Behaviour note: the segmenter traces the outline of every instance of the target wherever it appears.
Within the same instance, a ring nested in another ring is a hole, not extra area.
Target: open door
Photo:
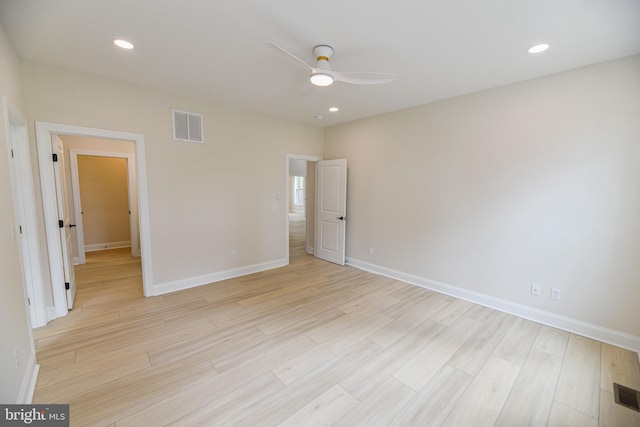
[[[11,179],[16,221],[14,232],[18,238],[27,297],[32,329],[43,326],[47,323],[46,309],[42,289],[42,278],[39,249],[40,245],[37,230],[36,208],[32,175],[32,167],[30,158],[27,125],[26,119],[8,102],[7,98],[3,95],[2,100],[6,131],[6,141],[11,154],[9,158],[9,171]]]
[[[52,147],[54,158],[54,172],[58,213],[60,220],[60,238],[63,266],[67,305],[67,309],[72,309],[75,297],[76,287],[73,263],[72,262],[72,245],[70,228],[74,226],[70,223],[69,210],[66,203],[69,199],[67,191],[63,144],[62,140],[58,136],[53,136]]]
[[[317,173],[316,194],[317,200],[316,213],[316,244],[315,253],[316,257],[341,265],[345,265],[346,201],[347,167],[347,159],[321,161],[317,162]]]

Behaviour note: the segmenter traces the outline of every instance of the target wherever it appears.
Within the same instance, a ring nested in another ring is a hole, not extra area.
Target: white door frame
[[[124,152],[106,152],[88,149],[69,149],[72,195],[74,214],[76,226],[76,235],[78,255],[77,264],[83,264],[86,262],[85,251],[81,200],[80,193],[80,186],[78,168],[78,155],[101,157],[119,158],[123,158],[127,159],[128,203],[130,212],[129,216],[130,236],[132,256],[140,256],[138,225],[138,210],[135,202],[137,192],[136,187],[134,167],[135,157],[133,154]]]
[[[46,325],[48,320],[42,289],[43,283],[39,249],[40,247],[37,224],[34,189],[26,119],[21,115],[15,107],[9,104],[7,98],[2,96],[6,137],[9,153],[16,160],[10,163],[10,171],[16,221],[15,233],[20,239],[20,247],[24,281],[31,327],[34,328]],[[11,129],[17,129],[17,136]]]
[[[143,291],[145,296],[153,296],[152,264],[150,246],[150,230],[145,152],[144,143],[144,135],[140,134],[62,124],[43,122],[36,121],[36,134],[45,225],[54,304],[56,317],[65,316],[68,312],[66,301],[60,237],[59,232],[52,155],[51,137],[56,134],[81,136],[130,141],[135,143],[138,194],[138,203],[141,246]]]
[[[284,190],[285,198],[285,206],[283,210],[285,218],[285,258],[288,266],[289,262],[289,217],[290,195],[289,186],[290,188],[289,179],[289,169],[290,159],[296,159],[309,161],[316,162],[322,160],[322,157],[298,154],[286,153],[285,158],[285,192]]]

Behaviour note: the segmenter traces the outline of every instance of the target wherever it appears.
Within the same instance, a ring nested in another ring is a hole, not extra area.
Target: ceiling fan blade
[[[307,70],[312,72],[314,67],[312,67],[302,60],[284,49],[275,43],[273,42],[268,42],[267,45],[275,51],[283,55],[288,59],[302,66]]]
[[[394,80],[395,76],[394,74],[369,72],[334,72],[334,80],[352,84],[364,85],[381,84],[390,82]]]

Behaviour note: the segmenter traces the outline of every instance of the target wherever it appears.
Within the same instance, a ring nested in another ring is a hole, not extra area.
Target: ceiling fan
[[[337,72],[330,69],[329,61],[333,53],[333,47],[326,45],[318,45],[313,48],[313,54],[317,61],[315,66],[311,66],[301,59],[292,54],[273,42],[267,44],[278,52],[294,60],[310,72],[310,82],[317,86],[329,86],[335,81],[361,85],[365,85],[380,84],[390,82],[395,78],[395,74],[368,72]]]

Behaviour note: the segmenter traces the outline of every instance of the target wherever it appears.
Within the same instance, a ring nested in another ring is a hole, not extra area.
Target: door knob
[[[337,219],[342,220],[346,219],[343,217],[345,216],[340,216],[342,217],[337,217]]]

